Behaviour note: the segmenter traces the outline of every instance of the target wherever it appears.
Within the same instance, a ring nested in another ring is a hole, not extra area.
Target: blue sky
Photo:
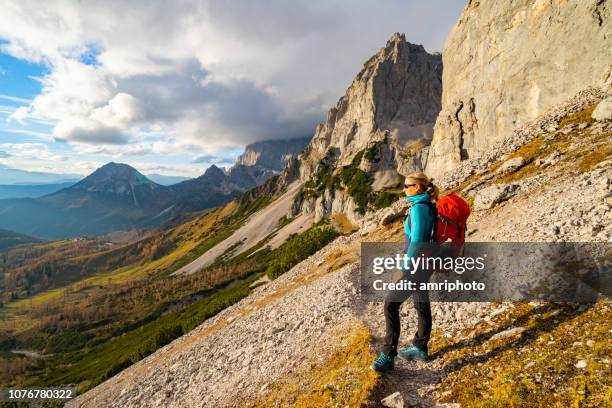
[[[440,0],[429,2],[390,0],[383,5],[375,0],[335,1],[295,1],[290,8],[283,0],[254,1],[239,0],[229,3],[202,0],[177,3],[114,1],[88,3],[86,8],[79,2],[7,0],[0,5],[0,165],[32,171],[87,174],[108,161],[128,163],[143,172],[197,177],[208,165],[230,166],[247,143],[263,140],[311,136],[316,125],[345,90],[362,65],[395,32],[405,32],[408,41],[423,44],[428,51],[440,51],[465,2]],[[124,15],[130,15],[130,24],[122,23]]]

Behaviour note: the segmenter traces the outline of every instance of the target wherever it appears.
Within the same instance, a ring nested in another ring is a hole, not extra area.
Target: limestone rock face
[[[422,153],[431,140],[435,119],[440,109],[442,65],[441,55],[428,53],[422,46],[407,42],[404,35],[395,33],[380,51],[369,59],[350,85],[346,93],[328,113],[325,122],[317,126],[314,136],[306,149],[299,157],[299,180],[304,183],[311,180],[324,163],[334,169],[349,165],[358,153],[368,149],[372,151],[360,163],[359,168],[371,178],[373,192],[397,186],[401,181],[401,176],[424,168],[427,155]],[[293,213],[314,211],[316,220],[327,217],[333,212],[343,212],[353,223],[363,215],[354,211],[357,207],[349,194],[336,187],[336,191],[327,191],[315,198],[301,199],[293,207]]]
[[[428,54],[423,47],[407,42],[404,35],[396,33],[379,52],[367,61],[348,89],[346,93],[328,113],[326,121],[317,127],[314,136],[303,157],[304,164],[301,170],[301,177],[304,181],[315,171],[317,163],[324,158],[329,148],[337,148],[339,152],[339,165],[347,164],[357,152],[365,148],[377,132],[388,131],[400,145],[405,145],[423,138],[430,140],[433,132],[433,125],[440,108],[442,64],[440,54]]]
[[[612,30],[610,22],[611,4],[605,1],[561,0],[520,0],[501,2],[489,0],[470,0],[466,6],[461,17],[447,38],[443,55],[444,62],[442,108],[436,122],[426,169],[428,175],[439,178],[444,172],[453,168],[461,161],[480,154],[499,140],[509,137],[514,129],[542,114],[549,108],[561,102],[587,86],[598,82],[601,75],[608,71],[612,58],[611,48]]]

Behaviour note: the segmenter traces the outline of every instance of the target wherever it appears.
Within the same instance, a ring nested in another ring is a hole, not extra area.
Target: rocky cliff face
[[[374,191],[396,186],[401,179],[400,175],[424,167],[422,148],[430,143],[435,119],[440,109],[442,64],[440,54],[428,54],[422,46],[407,42],[404,35],[395,33],[379,52],[367,61],[344,95],[329,111],[325,122],[317,127],[313,139],[300,157],[299,178],[304,183],[313,182],[317,184],[326,170],[352,165],[365,173]],[[295,212],[315,212],[317,220],[333,212],[344,212],[353,220],[359,217],[359,205],[347,190],[348,185],[325,186],[318,194],[309,194],[304,200],[298,199],[294,208]],[[362,154],[356,162],[355,157],[367,149],[370,154]]]
[[[308,163],[302,169],[302,178],[306,179],[316,166],[316,162],[324,158],[330,148],[337,148],[340,164],[347,164],[357,152],[365,147],[381,131],[391,131],[394,140],[405,142],[431,137],[433,125],[440,108],[442,63],[440,54],[428,54],[423,47],[407,42],[404,35],[396,33],[379,52],[367,61],[350,86],[346,93],[328,113],[326,121],[317,127],[312,141],[308,147],[304,158]]]
[[[310,141],[310,137],[305,138],[282,140],[272,140],[257,142],[247,145],[244,152],[236,159],[236,164],[247,166],[262,166],[272,170],[281,171],[285,165],[289,157],[296,156],[307,146]]]
[[[561,102],[586,86],[596,82],[607,69],[612,60],[610,49],[612,30],[610,22],[610,3],[606,1],[558,0],[518,0],[509,2],[477,1],[468,1],[461,17],[447,39],[443,55],[444,63],[442,109],[437,119],[427,164],[427,172],[434,177],[439,177],[463,160],[478,155],[498,141],[508,137],[514,129],[543,113],[552,106]]]
[[[229,171],[230,174],[235,173],[248,173],[249,177],[255,181],[255,185],[261,184],[271,177],[283,170],[291,158],[295,158],[308,145],[310,138],[304,138],[284,140],[271,140],[258,142],[247,145],[244,152],[237,158],[236,163]]]

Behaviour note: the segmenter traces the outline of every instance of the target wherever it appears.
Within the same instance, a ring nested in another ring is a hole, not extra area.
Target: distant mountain
[[[110,163],[101,167],[79,182],[69,187],[39,198],[10,199],[0,200],[0,227],[42,238],[56,238],[83,235],[97,235],[119,230],[156,225],[164,221],[155,219],[161,212],[174,204],[177,199],[169,187],[162,186],[151,181],[135,169],[125,164]]]
[[[71,182],[75,182],[81,179],[83,177],[76,174],[59,174],[40,172],[33,172],[17,169],[7,167],[3,165],[0,165],[0,185],[22,185],[31,184],[35,185],[46,184],[57,184]]]
[[[170,186],[163,186],[152,181],[132,167],[126,164],[108,163],[74,185],[37,198],[13,198],[0,200],[0,227],[40,238],[59,238],[83,235],[98,235],[135,228],[148,228],[158,226],[181,214],[198,211],[223,204],[241,193],[253,187],[257,184],[242,165],[227,173],[213,165],[200,177],[186,180]]]
[[[29,243],[38,242],[38,240],[32,237],[14,232],[8,230],[0,229],[0,251],[3,251],[11,247],[18,245]]]
[[[54,184],[16,185],[0,185],[0,199],[13,198],[35,198],[50,194],[65,188],[72,186],[76,182],[67,182],[65,183]]]
[[[16,198],[0,199],[0,227],[35,237],[46,238],[59,238],[83,235],[101,235],[116,231],[123,231],[135,228],[146,228],[157,227],[181,215],[222,205],[236,196],[261,184],[280,171],[285,161],[301,151],[307,140],[259,142],[248,146],[236,164],[226,171],[214,165],[210,166],[201,176],[169,185],[158,184],[127,164],[108,163],[74,184],[42,196],[31,195],[26,198]]]
[[[166,187],[155,183],[129,165],[111,162],[101,167],[79,182],[68,188],[49,195],[44,198],[47,202],[58,201],[65,201],[65,197],[89,195],[94,199],[101,200],[110,199],[119,201],[135,208],[158,208],[169,204],[171,200]]]
[[[297,156],[310,142],[311,137],[303,137],[305,138],[282,140],[272,140],[257,142],[247,145],[243,154],[238,157],[236,161],[236,165],[253,166],[261,166],[266,167],[272,170],[281,171],[289,157],[293,155]]]
[[[301,153],[311,140],[310,136],[305,138],[282,140],[272,140],[257,142],[247,145],[243,154],[238,157],[235,165],[229,171],[230,173],[233,169],[241,174],[248,173],[255,182],[255,185],[260,185],[271,177],[277,174],[284,168],[287,161]]]
[[[152,173],[150,174],[146,174],[147,178],[156,183],[161,185],[168,186],[192,179],[188,177],[163,175]]]

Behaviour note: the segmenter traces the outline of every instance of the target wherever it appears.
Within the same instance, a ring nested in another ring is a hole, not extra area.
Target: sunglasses
[[[404,184],[404,188],[408,188],[418,185],[416,184]]]

